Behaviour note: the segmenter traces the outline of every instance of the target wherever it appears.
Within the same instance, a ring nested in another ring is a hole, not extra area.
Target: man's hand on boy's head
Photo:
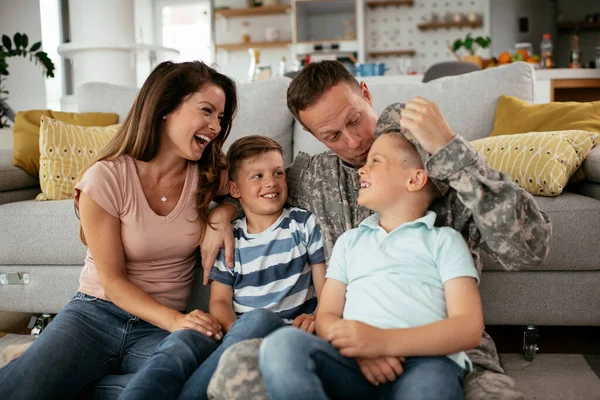
[[[311,334],[315,332],[315,315],[303,314],[295,318],[292,324],[292,326],[296,327],[306,332]]]
[[[416,97],[407,103],[401,114],[400,125],[411,132],[414,137],[425,150],[431,154],[435,154],[440,150],[456,136],[452,129],[444,117],[436,104],[421,97]]]
[[[373,358],[383,356],[385,349],[385,343],[382,342],[383,330],[379,328],[354,320],[338,320],[329,327],[329,332],[326,338],[332,345],[338,349],[343,356],[352,358],[363,357]]]
[[[402,364],[406,360],[402,357],[379,357],[377,358],[357,358],[356,360],[363,374],[371,384],[376,385],[395,381],[397,377],[401,375],[404,372]]]

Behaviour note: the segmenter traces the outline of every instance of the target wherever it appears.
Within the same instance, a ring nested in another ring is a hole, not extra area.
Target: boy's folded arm
[[[328,336],[329,327],[337,321],[342,319],[345,302],[346,290],[346,284],[336,279],[328,278],[325,282],[322,290],[316,317],[316,331],[318,336],[324,338]]]
[[[230,286],[214,280],[211,284],[210,291],[209,312],[217,319],[223,328],[224,332],[228,332],[231,326],[237,319],[237,317],[233,309],[233,288]]]
[[[385,356],[434,356],[447,355],[475,348],[480,344],[483,330],[483,318],[480,298],[476,279],[469,277],[458,277],[445,282],[444,287],[448,314],[448,318],[437,322],[413,328],[384,329],[383,340],[385,344]]]

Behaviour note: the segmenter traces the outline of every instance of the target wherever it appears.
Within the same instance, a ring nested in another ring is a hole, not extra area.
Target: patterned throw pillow
[[[103,127],[85,127],[66,123],[46,117],[41,119],[40,136],[40,170],[39,175],[42,192],[35,200],[59,200],[72,198],[75,183],[80,172],[91,163],[101,149],[106,146],[120,127],[120,124]]]
[[[49,117],[70,124],[89,127],[96,126],[102,127],[112,125],[118,122],[118,114],[110,113],[83,113],[61,112],[49,110],[30,110],[26,111],[20,111],[16,113],[13,130],[14,142],[13,159],[12,161],[14,165],[24,170],[34,177],[38,177],[40,156],[39,149],[39,138],[41,119],[43,117]]]
[[[518,185],[533,195],[550,196],[556,196],[560,194],[573,174],[581,165],[587,155],[598,141],[599,135],[593,132],[570,130],[571,131],[537,132],[489,137],[471,142],[474,148],[486,158],[490,167],[505,173]]]

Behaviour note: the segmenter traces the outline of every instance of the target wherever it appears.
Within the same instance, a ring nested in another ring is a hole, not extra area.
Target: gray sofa
[[[535,197],[541,209],[547,212],[553,221],[553,245],[548,258],[542,265],[531,267],[524,265],[522,271],[506,272],[493,262],[486,258],[481,287],[486,324],[533,325],[600,325],[600,184],[586,181],[555,198]],[[37,202],[31,199],[40,191],[36,180],[11,165],[10,149],[0,151],[0,276],[7,280],[22,281],[26,275],[26,284],[0,284],[0,311],[58,312],[77,289],[80,270],[83,264],[85,249],[78,238],[78,221],[74,213],[72,200]],[[455,131],[470,140],[482,138],[491,133],[498,98],[502,93],[533,102],[534,70],[525,63],[517,64],[437,80],[424,84],[400,84],[385,76],[366,80],[373,95],[375,111],[379,111],[392,102],[409,100],[417,94],[437,102]],[[239,109],[228,144],[238,137],[249,134],[269,135],[282,144],[285,151],[285,161],[290,163],[299,150],[314,154],[325,149],[293,119],[286,107],[285,95],[289,79],[279,78],[238,87],[240,94]],[[137,90],[91,82],[78,90],[78,108],[80,112],[91,111],[117,112],[123,121]],[[197,283],[189,306],[205,307],[208,292]],[[597,150],[594,163],[599,159]]]

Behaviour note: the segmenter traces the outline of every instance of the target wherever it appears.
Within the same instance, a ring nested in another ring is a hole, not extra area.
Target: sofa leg
[[[538,345],[538,328],[532,325],[528,325],[530,326],[525,327],[523,335],[523,344],[524,358],[528,361],[533,361],[535,357],[537,351],[539,350]]]
[[[47,326],[52,320],[54,316],[50,314],[43,314],[37,317],[36,316],[32,316],[28,325],[28,328],[31,329],[31,335],[37,338],[39,335]]]

